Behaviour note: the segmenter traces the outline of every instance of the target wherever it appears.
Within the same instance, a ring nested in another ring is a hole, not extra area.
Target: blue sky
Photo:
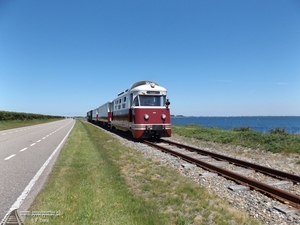
[[[102,1],[54,0],[48,1],[40,0],[20,1],[0,0],[0,110],[70,116],[85,115],[88,110],[93,109],[114,98],[133,83],[140,80],[153,80],[167,89],[171,105],[171,114],[177,114],[199,116],[300,116],[300,1],[296,0],[225,0],[186,0],[138,0]]]

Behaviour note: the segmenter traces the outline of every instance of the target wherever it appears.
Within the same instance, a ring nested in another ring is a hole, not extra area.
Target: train
[[[97,108],[87,112],[87,121],[99,125],[105,126],[111,129],[115,129],[131,133],[132,137],[136,139],[145,139],[167,137],[171,137],[170,101],[167,97],[167,90],[155,82],[146,80],[133,83],[128,89],[119,93],[116,98],[103,104]]]

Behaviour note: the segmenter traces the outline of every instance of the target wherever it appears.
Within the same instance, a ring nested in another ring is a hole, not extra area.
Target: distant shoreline
[[[183,125],[192,124],[199,125],[205,127],[216,127],[227,130],[231,130],[234,128],[244,127],[248,127],[253,130],[261,132],[266,133],[270,132],[270,130],[278,128],[285,129],[288,133],[295,134],[300,133],[300,116],[212,116],[208,117],[202,116],[193,116],[173,115],[171,118],[171,123],[174,125]]]

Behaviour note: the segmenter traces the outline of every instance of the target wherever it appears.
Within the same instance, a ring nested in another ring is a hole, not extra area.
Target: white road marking
[[[46,139],[46,137],[44,137],[41,139]]]
[[[33,146],[37,143],[33,143],[29,146]]]
[[[6,135],[8,133],[4,133],[1,135]]]
[[[42,173],[48,165],[51,160],[61,147],[69,135],[75,124],[75,122],[66,135],[57,147],[49,157],[46,161],[33,178],[29,183],[22,193],[18,198],[14,204],[12,206],[5,216],[3,220],[4,221],[9,214],[14,210],[20,208],[20,206],[31,190],[35,183],[39,178]]]
[[[10,156],[4,159],[4,160],[8,160],[15,156],[17,154],[14,154]]]
[[[42,140],[38,140],[37,143],[41,141]]]
[[[24,148],[21,150],[19,151],[22,152],[24,151],[27,150],[27,147],[25,148]]]

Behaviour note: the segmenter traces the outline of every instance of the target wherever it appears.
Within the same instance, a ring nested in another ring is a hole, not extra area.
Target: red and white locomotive
[[[170,111],[169,107],[170,103],[167,97],[167,90],[163,87],[152,81],[140,81],[133,84],[127,89],[119,94],[114,100],[110,101],[95,109],[87,112],[87,120],[96,124],[100,124],[105,125],[113,129],[117,129],[131,132],[134,138],[150,138],[171,137],[171,126]]]

